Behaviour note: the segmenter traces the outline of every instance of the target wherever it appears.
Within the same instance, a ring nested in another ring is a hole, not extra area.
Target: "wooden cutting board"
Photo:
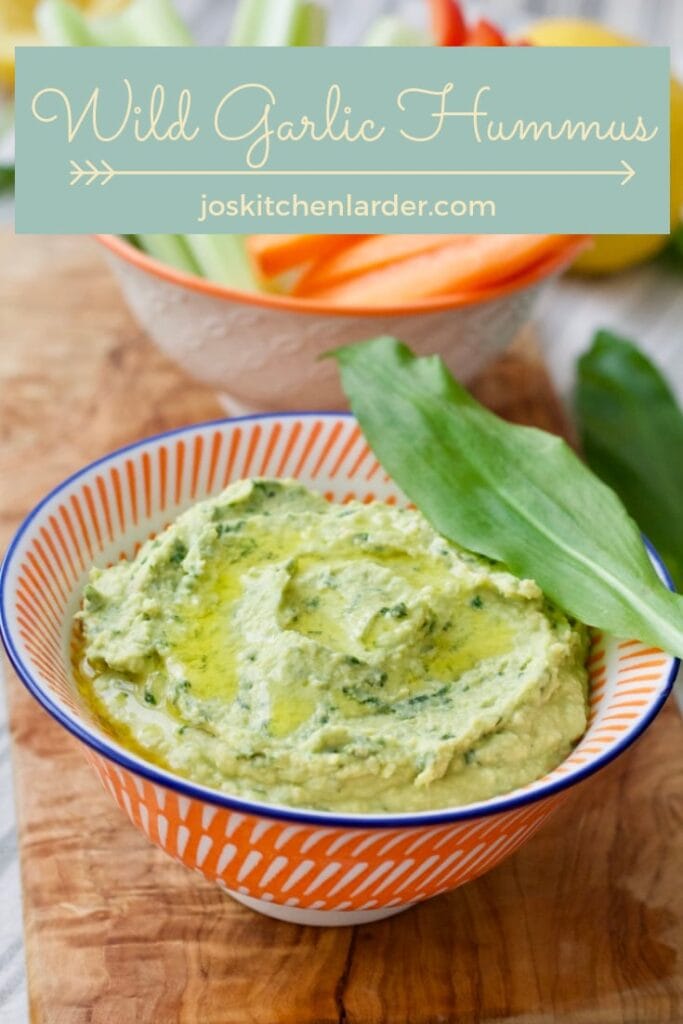
[[[304,928],[262,918],[238,905],[152,847],[119,813],[85,764],[76,742],[50,720],[10,674],[9,681],[24,893],[26,942],[32,1019],[37,1024],[407,1024],[511,1022],[518,1024],[602,1024],[683,1020],[683,723],[671,702],[644,738],[616,763],[576,791],[542,832],[506,863],[473,884],[377,925],[335,930]],[[0,235],[0,396],[2,443],[0,451],[0,528],[2,545],[31,505],[66,474],[111,448],[154,431],[221,414],[212,394],[184,377],[154,349],[132,322],[94,243],[80,239],[18,239]],[[563,431],[563,417],[535,348],[526,340],[476,383],[478,396],[507,417]]]

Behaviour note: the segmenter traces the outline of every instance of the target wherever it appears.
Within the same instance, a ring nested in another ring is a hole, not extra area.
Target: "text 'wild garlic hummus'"
[[[563,760],[586,728],[586,631],[549,604],[536,584],[449,543],[435,533],[419,513],[378,503],[337,505],[291,481],[244,480],[188,510],[130,561],[92,572],[83,601],[80,675],[85,694],[111,732],[125,745],[178,774],[235,795],[276,803],[353,812],[396,812],[446,807],[491,797],[534,780]]]

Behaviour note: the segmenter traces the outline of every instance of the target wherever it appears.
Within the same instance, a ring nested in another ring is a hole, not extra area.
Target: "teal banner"
[[[16,93],[16,224],[18,232],[206,233],[260,232],[277,233],[662,233],[669,230],[669,57],[662,48],[422,48],[27,48],[18,50]]]

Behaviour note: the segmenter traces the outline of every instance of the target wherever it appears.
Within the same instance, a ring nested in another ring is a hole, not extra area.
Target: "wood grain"
[[[517,1024],[603,1024],[683,1020],[683,886],[683,724],[673,704],[629,753],[573,794],[547,827],[513,858],[477,882],[379,925],[339,930],[308,929],[268,920],[245,910],[159,852],[125,822],[88,769],[74,741],[52,723],[12,677],[10,683],[31,1011],[34,1024],[412,1024],[510,1022]],[[16,239],[0,235],[0,437],[0,529],[3,544],[22,515],[52,485],[91,458],[144,434],[221,414],[213,396],[185,378],[151,347],[130,319],[93,243],[75,239]],[[533,345],[526,340],[477,383],[476,393],[505,416],[563,431],[563,417]]]

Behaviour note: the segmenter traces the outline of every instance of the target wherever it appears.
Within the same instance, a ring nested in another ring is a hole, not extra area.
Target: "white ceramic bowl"
[[[10,545],[0,573],[0,627],[9,658],[31,693],[55,719],[81,741],[84,754],[121,810],[152,842],[247,905],[275,917],[310,924],[350,924],[382,918],[476,878],[517,849],[576,785],[619,755],[652,721],[672,686],[678,662],[639,642],[595,634],[589,659],[591,712],[588,730],[568,759],[540,780],[499,797],[463,807],[418,813],[374,815],[328,813],[283,807],[234,797],[176,776],[133,754],[104,731],[81,700],[71,670],[70,649],[73,621],[91,563],[105,565],[134,554],[139,544],[195,501],[219,492],[229,481],[251,475],[294,477],[338,501],[379,499],[395,504],[404,498],[379,467],[352,417],[342,414],[303,413],[221,421],[173,431],[124,448],[81,470],[50,493],[27,518]],[[651,557],[662,579],[669,581],[654,551]]]
[[[474,297],[470,294],[416,302],[397,311],[368,308],[340,310],[326,304],[277,295],[244,293],[180,272],[156,261],[117,236],[99,236],[130,309],[157,346],[191,375],[215,389],[229,414],[309,408],[337,409],[346,407],[335,365],[318,357],[336,347],[383,334],[396,335],[421,355],[439,354],[462,383],[466,383],[511,342],[528,318],[540,288],[569,265],[587,241],[583,237],[569,237],[559,251],[512,281]]]

